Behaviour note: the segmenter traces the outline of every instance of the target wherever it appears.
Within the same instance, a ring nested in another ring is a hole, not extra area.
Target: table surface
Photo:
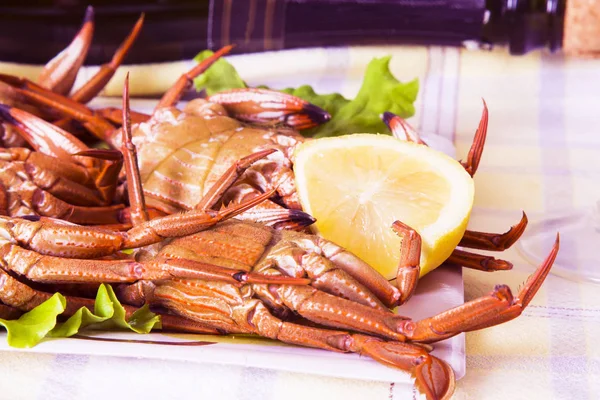
[[[459,156],[466,156],[481,113],[481,97],[485,98],[490,111],[488,138],[482,162],[476,177],[476,198],[470,228],[500,232],[517,222],[524,209],[533,223],[553,211],[593,205],[600,196],[600,112],[600,60],[567,60],[562,57],[536,53],[521,57],[509,57],[502,49],[491,52],[474,52],[436,47],[362,47],[322,49],[276,56],[265,68],[272,69],[272,80],[278,81],[277,71],[294,67],[294,56],[309,57],[313,73],[309,76],[297,73],[299,83],[311,83],[324,90],[335,90],[351,97],[358,88],[355,83],[371,57],[392,54],[391,71],[403,81],[418,77],[421,83],[416,116],[410,121],[426,133],[441,135],[454,141]],[[173,398],[265,399],[286,398],[402,399],[407,396],[391,383],[357,381],[250,368],[129,358],[35,354],[24,352],[0,352],[0,399],[61,399],[70,398],[103,399],[108,397]],[[508,398],[585,399],[600,398],[600,314],[600,286],[549,276],[537,296],[519,318],[501,326],[467,334],[467,374],[457,385],[455,399],[504,399]],[[516,290],[533,269],[513,248],[501,256],[514,262],[515,268],[509,272],[488,273],[466,270],[464,274],[466,300],[488,293],[497,283],[506,283]],[[130,67],[134,95],[162,91],[187,63],[176,63],[162,68]],[[35,77],[39,69],[2,64],[0,70]],[[121,70],[104,93],[110,95],[119,92]],[[339,79],[320,81],[314,69],[330,74],[333,69]],[[244,78],[251,83],[266,72],[244,70]]]

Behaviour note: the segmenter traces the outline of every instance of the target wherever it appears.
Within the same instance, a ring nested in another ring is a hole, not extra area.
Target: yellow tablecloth
[[[450,138],[455,142],[459,156],[466,155],[481,113],[481,97],[485,98],[491,111],[486,149],[476,179],[476,201],[470,228],[502,232],[519,219],[521,210],[526,210],[532,223],[553,210],[592,205],[600,196],[600,61],[588,60],[575,61],[537,53],[522,57],[510,57],[502,50],[491,52],[473,52],[439,48],[364,47],[360,48],[316,49],[310,52],[277,55],[259,71],[243,67],[244,57],[234,60],[249,83],[268,72],[276,81],[278,71],[294,69],[299,54],[310,59],[311,82],[352,95],[358,88],[346,78],[362,75],[365,66],[373,56],[393,54],[392,69],[403,80],[420,77],[422,86],[413,123],[425,131]],[[396,399],[407,398],[391,383],[356,381],[249,368],[125,358],[76,356],[1,352],[0,357],[0,399],[103,399],[111,397],[162,398],[275,399]],[[520,318],[500,326],[467,334],[467,374],[458,384],[455,399],[598,399],[600,393],[600,287],[550,276],[532,303]],[[465,271],[466,299],[472,299],[490,291],[496,283],[508,283],[515,291],[533,268],[512,248],[502,256],[516,263],[514,271],[498,273]],[[161,91],[190,64],[183,62],[163,68],[131,67],[133,92],[141,95]],[[120,91],[122,75],[115,78],[105,93],[114,94]],[[333,70],[338,79],[320,82],[315,70],[330,76]],[[18,67],[18,73],[35,77],[38,70]],[[297,71],[297,80],[303,84],[303,71]],[[0,69],[8,71],[6,63]]]

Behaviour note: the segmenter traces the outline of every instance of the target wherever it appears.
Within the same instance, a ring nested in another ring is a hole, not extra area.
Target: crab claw
[[[208,97],[208,101],[223,105],[227,111],[232,117],[250,122],[269,123],[280,122],[299,130],[308,129],[329,121],[332,117],[326,111],[300,98],[284,93],[266,89],[246,88],[244,89],[234,89],[221,92]]]
[[[390,130],[394,137],[408,141],[417,143],[422,144],[426,144],[420,137],[419,133],[409,124],[403,119],[397,115],[389,111],[382,114],[381,118]]]
[[[65,95],[69,93],[75,81],[79,69],[82,65],[89,49],[92,39],[94,28],[94,12],[93,7],[89,6],[86,11],[82,27],[68,47],[67,47],[46,64],[39,78],[40,85],[57,93]]]
[[[316,222],[316,219],[310,215],[300,210],[279,208],[269,209],[253,208],[241,214],[236,218],[244,220],[248,220],[262,223],[277,230],[293,230],[300,231]]]
[[[392,341],[388,342],[368,336],[354,334],[352,338],[351,351],[366,355],[383,364],[409,372],[415,379],[415,385],[420,392],[425,395],[428,400],[445,400],[451,397],[455,389],[455,379],[453,370],[447,363],[429,354],[426,349],[418,345]]]

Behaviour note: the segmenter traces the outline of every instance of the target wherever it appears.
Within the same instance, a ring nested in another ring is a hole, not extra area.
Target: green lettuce
[[[220,58],[206,71],[195,79],[194,84],[198,91],[204,89],[209,96],[222,91],[232,89],[245,88],[246,84],[241,78],[233,66],[223,58]],[[213,52],[209,50],[205,50],[197,55],[193,60],[199,63],[213,54]]]
[[[26,313],[16,320],[6,320],[0,319],[0,325],[4,326],[7,331],[7,341],[10,346],[20,348],[29,348],[35,346],[45,337],[54,338],[61,338],[73,336],[83,329],[107,330],[118,328],[131,330],[138,333],[148,333],[154,328],[160,328],[160,317],[150,311],[147,305],[138,310],[127,320],[125,316],[125,310],[117,298],[111,286],[102,284],[98,289],[93,312],[83,306],[63,323],[57,323],[57,317],[65,311],[67,302],[64,296],[58,293],[55,294],[43,303]]]
[[[332,120],[318,127],[301,132],[306,136],[313,137],[328,137],[356,133],[374,133],[391,134],[379,116],[384,112],[388,110],[406,119],[415,114],[414,104],[420,87],[417,79],[404,83],[397,80],[388,69],[391,56],[379,58],[375,58],[368,64],[362,85],[356,97],[350,100],[337,93],[327,94],[318,94],[309,85],[304,85],[297,88],[287,88],[280,91],[294,95],[322,108],[331,114]],[[204,90],[209,95],[225,90],[247,87],[245,83],[231,64],[222,58],[194,81],[197,90]],[[211,55],[212,51],[204,51],[194,59],[199,62]]]

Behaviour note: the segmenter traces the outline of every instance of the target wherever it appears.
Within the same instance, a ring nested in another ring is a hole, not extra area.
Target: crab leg
[[[326,111],[298,97],[272,90],[251,88],[233,89],[220,92],[208,97],[208,101],[223,105],[230,115],[238,119],[250,122],[280,122],[299,130],[312,128],[328,121],[332,117]]]
[[[45,218],[33,218],[25,219],[0,217],[0,232],[6,233],[8,239],[23,246],[44,254],[59,255],[66,257],[76,258],[80,257],[93,258],[108,255],[122,249],[135,248],[157,243],[166,238],[183,236],[207,229],[219,222],[232,217],[254,206],[270,197],[273,193],[268,192],[242,204],[227,208],[220,211],[191,211],[181,214],[171,215],[151,220],[136,226],[125,232],[117,232],[67,223],[55,219]],[[70,206],[71,208],[64,209],[55,207],[56,215],[68,217],[72,219],[105,219],[104,223],[108,222],[105,215],[95,216],[91,210],[95,208]],[[51,204],[58,203],[59,207],[65,207],[65,203],[55,198],[47,200],[43,198],[37,200],[36,204],[39,210],[47,202]],[[44,197],[50,197],[50,193],[44,193],[39,190],[35,193]],[[81,215],[64,215],[68,211],[81,213]],[[115,211],[121,210],[124,206],[114,206]],[[44,215],[46,210],[42,209],[40,214]],[[89,245],[93,240],[93,246]],[[70,244],[65,247],[64,243]]]
[[[484,147],[487,134],[488,120],[488,109],[485,100],[483,100],[483,109],[482,116],[466,161],[461,162],[466,171],[473,177],[478,167]],[[390,112],[386,112],[382,115],[382,119],[395,136],[399,138],[404,136],[407,141],[423,144],[427,145],[420,137],[419,133],[400,117]]]
[[[67,220],[72,222],[92,224],[101,224],[120,223],[123,205],[93,207],[72,205],[62,200],[47,191],[36,186],[33,182],[23,181],[23,175],[28,175],[21,164],[9,164],[4,167],[0,166],[0,170],[7,202],[5,211],[7,215],[26,215],[33,214],[45,216],[50,216]],[[66,191],[74,189],[65,184]],[[38,175],[34,180],[40,183]],[[56,190],[60,189],[59,185]]]
[[[469,152],[466,161],[461,161],[461,163],[468,173],[472,176],[476,173],[482,154],[484,147],[487,134],[488,122],[488,110],[486,102],[482,98],[483,104],[483,110],[479,125]]]
[[[408,340],[427,343],[434,342],[451,337],[459,333],[486,328],[511,320],[520,315],[540,288],[549,272],[559,249],[559,239],[558,234],[556,241],[547,258],[529,278],[519,292],[517,297],[513,297],[510,288],[505,285],[497,285],[491,294],[474,300],[430,318],[419,321],[405,323],[400,331],[405,334]]]
[[[65,131],[53,125],[34,115],[20,109],[2,104],[0,104],[0,117],[5,121],[15,126],[21,130],[29,144],[41,153],[58,158],[67,158],[78,152],[90,150],[82,141]]]
[[[400,252],[400,259],[397,274],[396,284],[401,293],[401,297],[398,301],[399,305],[404,304],[412,295],[416,288],[420,273],[421,238],[415,230],[397,220],[392,226],[395,232],[402,238]]]
[[[41,85],[55,92],[66,95],[71,89],[75,81],[78,71],[85,59],[91,43],[94,29],[94,13],[93,9],[90,5],[86,11],[83,24],[80,30],[68,47],[62,51],[49,62],[45,66],[38,80]]]
[[[315,288],[327,293],[347,299],[366,306],[381,310],[387,310],[380,300],[363,285],[328,259],[314,252],[305,251],[292,240],[279,242],[269,251],[269,255],[261,264],[254,268],[255,272],[266,273],[281,273],[278,271],[284,271],[286,275],[298,277],[308,276],[312,281],[311,285]],[[265,300],[269,300],[270,305],[283,310],[282,303],[279,297],[273,294],[273,287],[254,287],[255,291]]]
[[[289,230],[300,231],[313,224],[316,220],[308,214],[300,210],[283,208],[272,203],[277,208],[259,208],[269,201],[268,200],[257,207],[251,209],[237,216],[238,219],[256,222],[260,223],[277,230]]]
[[[214,282],[184,281],[175,280],[146,287],[145,296],[153,304],[159,304],[178,314],[230,333],[244,332],[252,333],[291,344],[318,348],[338,352],[351,352],[367,355],[384,364],[407,371],[415,376],[418,389],[430,399],[448,399],[454,389],[454,375],[452,369],[442,361],[428,354],[424,348],[417,345],[383,340],[378,338],[336,330],[317,328],[283,321],[272,315],[262,302],[255,299],[242,297],[238,291],[228,285]],[[365,306],[365,310],[377,311]]]
[[[61,159],[70,160],[87,168],[89,172],[84,175],[91,175],[95,177],[92,185],[88,184],[86,186],[98,190],[104,203],[112,201],[117,186],[119,173],[122,165],[122,158],[119,152],[104,150],[92,150],[77,138],[58,127],[22,110],[0,104],[0,117],[22,130],[27,141],[40,153]]]
[[[483,232],[467,231],[458,246],[491,251],[503,251],[511,247],[522,235],[528,223],[527,215],[523,213],[522,218],[519,223],[513,226],[506,232],[502,234],[487,233]]]
[[[421,138],[418,132],[407,122],[402,118],[390,112],[385,112],[381,117],[384,122],[390,130],[395,138],[402,138],[404,137],[407,141],[425,145],[427,145]]]
[[[94,182],[87,170],[79,165],[61,160],[55,157],[48,156],[40,152],[35,152],[25,148],[12,148],[8,149],[0,149],[0,160],[12,163],[22,163],[24,171],[37,186],[46,190],[64,200],[76,202],[82,199],[84,204],[91,205],[101,205],[100,194],[91,189],[95,187]],[[84,194],[79,195],[80,192]]]
[[[0,74],[0,80],[13,86],[15,93],[26,99],[29,102],[45,110],[49,117],[63,117],[72,118],[82,123],[85,128],[98,138],[105,140],[108,136],[115,128],[111,123],[84,105],[64,96],[44,88],[24,78],[18,78],[8,75]]]
[[[0,305],[0,317],[7,319],[15,319],[19,317],[21,313],[29,311],[50,298],[53,294],[33,289],[23,283],[18,281],[0,269],[0,300],[11,306]],[[216,330],[205,326],[195,321],[178,316],[165,314],[159,314],[161,318],[161,329],[164,331],[172,331],[211,334],[221,334]],[[66,309],[62,315],[67,317],[73,315],[80,307],[86,307],[93,312],[95,301],[91,299],[72,296],[65,296],[66,300]],[[123,305],[125,312],[125,317],[128,321],[138,309],[129,305]]]
[[[63,117],[72,118],[78,121],[90,132],[99,139],[105,140],[115,128],[111,123],[84,105],[72,100],[69,98],[50,91],[39,86],[25,79],[19,79],[11,76],[0,74],[0,80],[6,81],[13,85],[16,93],[25,98],[29,102],[35,105],[45,112],[44,118],[49,119]]]
[[[510,270],[514,267],[510,262],[489,256],[472,253],[456,249],[445,262],[446,265],[460,266],[487,272],[502,270]]]
[[[371,292],[377,296],[386,307],[393,307],[399,303],[401,296],[399,289],[392,284],[370,266],[358,257],[332,242],[326,240],[319,237],[316,237],[318,247],[324,256],[335,264],[339,268],[347,273],[363,285]]]
[[[106,107],[108,108],[95,109],[96,113],[101,117],[113,123],[120,125],[123,123],[122,116],[122,110],[114,107]],[[143,113],[132,111],[130,110],[131,121],[135,124],[146,122],[151,116]]]
[[[127,53],[139,35],[143,25],[144,19],[144,14],[142,14],[137,21],[132,30],[125,40],[117,50],[110,62],[101,66],[100,71],[96,74],[70,97],[74,100],[81,103],[86,103],[96,96],[99,92],[110,80],[123,61]]]
[[[250,209],[239,215],[240,219],[248,220],[256,222],[260,222],[266,225],[277,229],[300,230],[314,223],[315,219],[308,214],[299,210],[283,208],[280,206],[267,200],[256,207]],[[252,154],[241,159],[235,162],[211,188],[196,206],[195,209],[211,209],[221,200],[223,196],[252,164],[262,159],[276,151],[275,149],[267,149]],[[230,202],[229,204],[239,204],[262,193],[255,188],[251,188],[248,194],[239,201]],[[237,189],[243,185],[238,185]]]
[[[304,285],[309,284],[311,280],[284,276],[265,276],[240,270],[235,270],[205,263],[188,260],[157,259],[148,261],[68,259],[40,254],[10,243],[4,240],[4,243],[0,242],[0,266],[33,281],[42,283],[101,282],[109,283],[128,282],[134,282],[140,280],[159,280],[175,278],[216,280],[236,284],[252,283],[271,284]]]
[[[221,199],[223,195],[241,176],[245,171],[248,168],[257,161],[262,159],[276,151],[275,149],[266,149],[242,158],[237,161],[224,173],[219,181],[210,188],[210,189],[196,206],[195,209],[209,209],[214,207],[217,202]]]
[[[156,110],[160,108],[172,106],[176,104],[187,89],[191,87],[193,83],[193,79],[204,72],[218,60],[218,59],[227,54],[233,49],[234,45],[228,45],[215,52],[215,53],[201,62],[189,71],[181,76],[173,86],[163,95],[155,109]]]
[[[325,257],[335,264],[339,269],[344,271],[358,282],[364,286],[388,307],[404,304],[412,295],[418,281],[420,270],[419,263],[421,240],[418,233],[403,223],[396,221],[391,228],[402,238],[399,259],[397,277],[397,288],[362,260],[334,243],[318,238],[316,244]],[[310,251],[311,249],[305,245],[304,249]]]
[[[127,187],[130,204],[130,216],[132,225],[135,226],[147,222],[149,218],[146,207],[138,164],[137,151],[135,146],[132,141],[131,124],[129,101],[129,72],[125,79],[122,99],[123,105],[122,116],[123,114],[122,142],[121,151],[124,158],[124,163],[127,179]]]

